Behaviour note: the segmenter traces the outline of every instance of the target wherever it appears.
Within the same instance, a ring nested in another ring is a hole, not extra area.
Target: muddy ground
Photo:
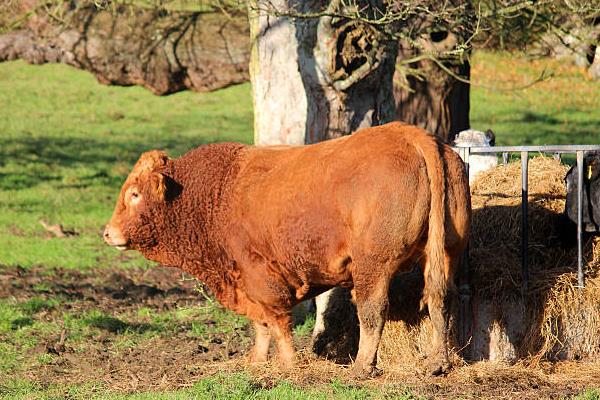
[[[221,372],[248,371],[260,387],[270,387],[283,378],[303,387],[329,383],[334,380],[383,388],[397,385],[417,395],[439,398],[564,398],[580,393],[587,388],[600,387],[600,363],[588,361],[573,363],[544,363],[535,367],[484,362],[457,366],[447,377],[431,378],[425,375],[418,366],[401,366],[383,365],[386,373],[381,377],[361,383],[350,380],[347,367],[317,358],[311,353],[309,335],[297,339],[296,346],[300,351],[297,369],[282,372],[272,363],[248,367],[245,362],[245,355],[251,343],[252,330],[244,323],[229,330],[227,319],[203,319],[201,323],[213,328],[202,338],[191,335],[191,321],[174,321],[167,329],[160,329],[138,315],[142,309],[148,314],[164,314],[182,307],[206,307],[212,300],[203,293],[196,281],[183,275],[178,270],[165,268],[139,269],[107,269],[82,271],[8,268],[3,266],[0,270],[0,299],[8,299],[18,304],[37,298],[60,300],[54,307],[37,311],[32,318],[55,328],[36,332],[35,346],[20,349],[23,363],[11,377],[31,379],[42,387],[57,383],[66,385],[100,382],[104,388],[119,392],[160,391],[189,387],[202,378]],[[87,315],[92,311],[102,316],[88,322],[93,331],[75,332],[65,316]],[[51,360],[43,365],[33,361],[44,355]]]

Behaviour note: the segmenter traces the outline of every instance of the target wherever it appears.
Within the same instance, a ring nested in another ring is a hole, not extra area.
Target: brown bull
[[[448,367],[446,296],[468,237],[470,210],[468,185],[462,162],[452,150],[416,127],[393,123],[362,130],[353,135],[317,144],[299,147],[257,147],[228,143],[202,146],[177,159],[170,159],[161,151],[151,151],[143,154],[123,185],[112,217],[104,233],[107,243],[120,249],[137,249],[147,258],[188,272],[207,284],[222,304],[253,321],[257,335],[250,360],[266,361],[271,337],[275,338],[281,363],[289,366],[294,360],[291,327],[291,308],[300,301],[317,295],[337,285],[352,288],[360,323],[360,344],[353,372],[361,376],[376,374],[376,355],[388,308],[388,289],[393,276],[419,260],[423,266],[426,286],[424,296],[434,325],[433,354],[429,356],[433,373],[440,373]]]

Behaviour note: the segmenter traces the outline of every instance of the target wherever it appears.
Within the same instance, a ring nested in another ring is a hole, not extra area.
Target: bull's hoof
[[[383,370],[380,369],[374,366],[363,367],[356,365],[353,369],[351,375],[354,379],[361,380],[376,378],[383,374]]]
[[[254,349],[250,351],[250,352],[247,356],[246,361],[251,364],[258,364],[267,362],[269,357],[268,358],[268,353],[259,353]]]
[[[251,355],[247,357],[247,360],[249,364],[258,364],[265,363],[268,361],[268,357],[258,357]]]
[[[432,376],[440,376],[448,374],[451,368],[451,364],[446,360],[437,360],[437,361],[429,363],[427,369],[429,375]]]
[[[292,357],[286,356],[281,356],[281,354],[278,358],[278,364],[280,369],[284,371],[288,371],[293,369],[296,365],[296,360],[295,356],[290,356]]]

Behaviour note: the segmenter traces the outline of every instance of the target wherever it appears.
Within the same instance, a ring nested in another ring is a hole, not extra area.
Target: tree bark
[[[411,67],[417,69],[426,76],[423,80],[414,76],[405,76],[401,70],[397,71],[394,80],[399,83],[394,86],[394,96],[396,103],[396,112],[395,119],[422,127],[432,134],[441,137],[447,142],[451,142],[460,131],[469,129],[470,95],[470,85],[457,79],[446,72],[432,61],[426,60],[412,63]],[[470,79],[470,66],[468,60],[461,64],[446,66],[450,71],[466,80]],[[411,50],[401,51],[398,57],[400,63],[414,54]]]
[[[411,31],[422,32],[409,45],[405,39],[400,41],[397,62],[398,67],[394,79],[394,95],[396,103],[396,111],[395,118],[423,128],[432,134],[440,137],[450,143],[461,130],[469,129],[470,93],[470,65],[468,60],[469,52],[460,57],[452,55],[457,46],[470,40],[472,35],[471,18],[472,7],[470,0],[451,0],[446,3],[456,7],[465,6],[465,15],[461,25],[446,28],[443,23],[435,22],[426,14],[418,16],[407,22]]]
[[[74,2],[64,5],[60,21],[38,11],[24,29],[0,36],[0,62],[20,58],[35,64],[50,62],[65,63],[93,73],[101,83],[120,86],[139,85],[146,87],[156,94],[162,95],[188,89],[196,91],[211,91],[248,80],[249,34],[246,14],[228,16],[220,12],[210,13],[193,12],[189,13],[169,12],[163,10],[119,6],[112,10],[98,10],[94,5],[78,6]]]
[[[364,23],[327,17],[307,19],[276,16],[277,12],[288,13],[320,12],[340,2],[333,1],[288,1],[284,0],[268,1],[259,0],[250,4],[250,16],[252,51],[250,67],[255,115],[255,143],[259,145],[278,144],[306,144],[346,135],[360,128],[384,123],[393,120],[394,110],[392,83],[397,46],[395,41],[387,40],[380,31]]]

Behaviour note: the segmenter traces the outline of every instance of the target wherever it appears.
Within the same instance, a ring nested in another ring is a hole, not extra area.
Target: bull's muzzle
[[[120,230],[109,224],[104,228],[103,238],[105,242],[109,245],[118,249],[119,250],[127,250],[127,242],[124,238]]]

